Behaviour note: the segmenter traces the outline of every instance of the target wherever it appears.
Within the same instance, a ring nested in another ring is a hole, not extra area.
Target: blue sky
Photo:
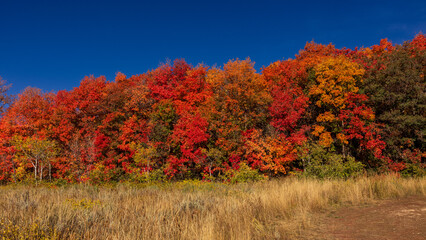
[[[38,87],[46,91],[54,91],[76,87],[85,75],[106,76],[108,80],[113,80],[116,72],[122,72],[128,76],[145,72],[156,67],[168,59],[184,58],[191,64],[223,65],[230,59],[250,57],[255,62],[257,70],[277,60],[292,58],[310,40],[326,44],[331,42],[338,47],[370,46],[378,43],[380,39],[386,37],[396,44],[413,38],[419,32],[426,33],[426,4],[422,1],[256,1],[134,1],[45,1],[1,0],[0,5],[0,76],[13,85],[10,93],[16,94],[28,86]]]

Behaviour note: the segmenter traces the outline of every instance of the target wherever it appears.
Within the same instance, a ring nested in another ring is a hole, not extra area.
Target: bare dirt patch
[[[403,239],[418,240],[422,240],[426,239],[426,196],[415,196],[401,199],[387,200],[382,200],[370,205],[349,207],[345,207],[325,214],[318,219],[318,228],[315,234],[310,236],[316,239],[343,239],[347,240],[351,239],[380,240],[398,240]]]

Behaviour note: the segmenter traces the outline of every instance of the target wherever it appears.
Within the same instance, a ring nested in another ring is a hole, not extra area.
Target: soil
[[[376,203],[363,206],[346,207],[335,210],[322,215],[319,219],[318,229],[311,229],[316,233],[310,236],[316,239],[341,239],[350,240],[354,239],[377,240],[401,240],[405,239],[412,240],[426,240],[426,196],[416,196],[399,199],[377,201]]]

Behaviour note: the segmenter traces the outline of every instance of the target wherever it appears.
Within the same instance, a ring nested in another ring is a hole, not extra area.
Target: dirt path
[[[426,197],[422,196],[415,196],[402,199],[378,201],[375,205],[361,206],[342,208],[321,217],[321,221],[319,233],[320,238],[329,239],[343,239],[347,240],[351,239],[380,240],[401,240],[405,239],[412,240],[426,240]]]

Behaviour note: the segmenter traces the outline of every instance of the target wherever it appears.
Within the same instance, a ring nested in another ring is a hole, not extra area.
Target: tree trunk
[[[36,159],[33,165],[34,169],[34,173],[35,181],[37,181],[37,171],[38,165]]]
[[[44,169],[43,164],[41,164],[40,167],[40,181],[44,180],[43,179],[43,167]]]
[[[345,143],[342,143],[342,145],[343,157],[346,158],[345,144],[344,146]]]

